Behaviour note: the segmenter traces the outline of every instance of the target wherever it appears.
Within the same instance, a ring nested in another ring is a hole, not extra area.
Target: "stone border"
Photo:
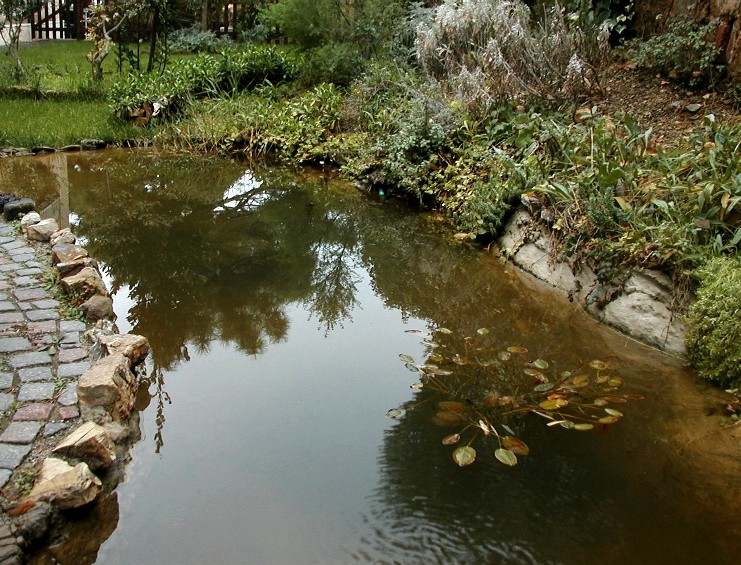
[[[138,414],[132,410],[138,381],[136,371],[148,354],[149,345],[145,337],[114,334],[112,301],[96,265],[68,228],[60,231],[54,219],[43,220],[33,211],[21,219],[21,229],[28,241],[17,235],[14,227],[0,219],[0,364],[0,411],[0,484],[2,488],[0,523],[0,565],[24,563],[26,551],[32,550],[49,538],[50,529],[62,523],[60,511],[90,503],[102,492],[111,490],[119,480],[132,442],[139,438]],[[61,304],[43,288],[44,265],[49,263],[49,255],[65,292],[75,298],[89,323],[60,319]],[[34,480],[32,470],[39,471],[28,496],[12,499],[16,483]],[[34,247],[32,242],[48,242],[51,248]]]
[[[636,269],[626,274],[626,282],[618,292],[600,285],[592,269],[583,265],[573,269],[570,263],[557,252],[558,246],[545,227],[536,222],[527,210],[519,209],[508,221],[498,242],[501,253],[520,268],[568,294],[570,300],[580,303],[588,313],[598,320],[637,340],[671,354],[683,357],[685,353],[684,336],[687,328],[673,309],[672,284],[670,279],[660,271],[647,269]]]

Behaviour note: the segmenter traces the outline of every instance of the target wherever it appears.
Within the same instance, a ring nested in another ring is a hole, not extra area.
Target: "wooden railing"
[[[85,33],[83,21],[83,10],[92,2],[88,0],[50,0],[41,4],[33,13],[31,17],[31,30],[33,39],[84,39]]]

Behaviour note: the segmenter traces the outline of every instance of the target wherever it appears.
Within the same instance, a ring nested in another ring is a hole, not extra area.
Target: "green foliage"
[[[177,115],[192,98],[230,96],[242,91],[251,89],[263,84],[276,84],[291,80],[295,73],[295,65],[286,54],[272,47],[249,46],[240,51],[222,51],[216,54],[201,54],[197,58],[177,61],[169,66],[160,77],[142,73],[132,73],[122,78],[111,87],[111,105],[118,116],[127,117],[146,105],[157,105],[162,113],[170,116]]]
[[[688,357],[697,370],[700,376],[724,388],[741,387],[741,325],[739,321],[741,313],[741,261],[736,257],[718,257],[712,259],[694,272],[700,282],[696,302],[690,306],[686,319],[687,325],[686,341]]]
[[[222,50],[231,46],[233,42],[228,36],[218,36],[213,31],[202,31],[198,25],[184,28],[173,31],[168,38],[170,51],[184,53],[193,53],[206,52],[213,53]]]
[[[30,493],[39,474],[39,469],[35,466],[26,464],[17,469],[14,474],[13,484],[20,496],[25,496]]]
[[[675,78],[693,87],[697,87],[716,83],[723,71],[723,66],[718,63],[719,50],[714,43],[714,35],[718,26],[718,20],[712,20],[703,25],[688,16],[680,16],[669,22],[664,33],[645,39],[636,39],[627,43],[628,53],[634,62],[640,66],[653,69],[669,77]]]

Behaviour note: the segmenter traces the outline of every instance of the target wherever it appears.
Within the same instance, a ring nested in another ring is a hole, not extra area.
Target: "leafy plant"
[[[686,339],[688,357],[700,376],[724,388],[741,388],[741,324],[739,324],[739,312],[741,312],[741,261],[736,257],[714,257],[694,272],[700,283],[697,293],[697,300],[690,307],[686,317],[687,328]]]
[[[20,496],[26,496],[33,488],[35,481],[39,474],[39,470],[36,466],[30,465],[24,465],[18,468],[14,474],[14,478],[13,483]]]
[[[169,47],[173,52],[187,53],[216,52],[230,47],[233,43],[229,36],[218,36],[211,30],[204,31],[197,25],[179,29],[172,32],[168,37]]]
[[[671,20],[668,24],[665,32],[647,39],[636,39],[627,43],[628,54],[638,66],[654,69],[668,77],[676,79],[695,87],[715,83],[722,74],[723,66],[718,63],[720,51],[713,41],[719,22],[714,19],[702,25],[687,15],[682,15]]]
[[[429,351],[426,364],[416,364],[413,358],[405,354],[399,356],[408,369],[419,374],[419,380],[412,388],[434,391],[438,409],[433,418],[438,425],[458,429],[454,432],[441,438],[444,445],[464,445],[455,449],[451,455],[458,466],[467,466],[475,461],[477,453],[473,445],[480,437],[495,442],[494,456],[502,463],[511,466],[517,465],[518,456],[528,456],[529,446],[515,435],[513,418],[533,413],[547,420],[547,426],[583,431],[604,429],[620,421],[624,414],[614,406],[641,399],[640,395],[622,392],[623,381],[606,362],[596,359],[574,371],[556,371],[545,358],[532,359],[526,348],[514,345],[509,346],[491,343],[488,328],[479,328],[473,335],[459,336],[444,327],[431,332],[411,330],[421,335]],[[402,418],[407,410],[398,408],[387,411],[387,417]]]

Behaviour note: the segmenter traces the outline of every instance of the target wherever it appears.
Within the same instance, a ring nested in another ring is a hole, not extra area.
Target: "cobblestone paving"
[[[70,428],[79,417],[76,390],[76,380],[89,366],[88,353],[81,343],[82,333],[88,328],[82,321],[61,319],[58,303],[45,288],[43,265],[32,246],[21,237],[17,237],[12,226],[0,219],[0,487],[5,487],[16,469],[20,468],[37,442]],[[0,562],[3,551],[0,546]]]

